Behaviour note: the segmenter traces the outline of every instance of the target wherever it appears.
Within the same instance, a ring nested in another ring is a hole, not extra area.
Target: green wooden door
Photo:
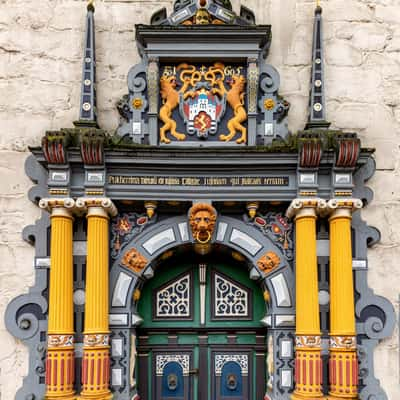
[[[137,377],[139,392],[143,400],[162,400],[166,399],[185,400],[254,400],[262,398],[265,392],[266,331],[259,322],[265,314],[265,305],[260,287],[249,279],[247,268],[236,264],[229,265],[221,262],[203,264],[194,262],[176,262],[170,261],[158,269],[154,278],[144,286],[138,312],[145,319],[138,332],[138,349],[139,365]]]

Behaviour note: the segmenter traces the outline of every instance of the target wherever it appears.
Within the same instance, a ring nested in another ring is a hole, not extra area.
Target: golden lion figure
[[[217,94],[222,98],[225,94],[227,101],[234,111],[234,116],[227,124],[229,132],[227,135],[220,135],[220,140],[225,141],[229,141],[233,139],[237,132],[241,132],[241,137],[235,141],[239,144],[247,142],[247,128],[241,124],[247,120],[247,113],[244,106],[245,86],[247,81],[245,77],[241,75],[233,75],[230,81],[231,90],[227,91],[225,87],[222,78],[216,81],[220,89],[213,89],[213,94]]]
[[[195,67],[184,64],[180,64],[177,68],[178,71],[185,68],[181,75],[181,79],[184,83],[182,87],[178,92],[176,89],[177,83],[176,76],[162,76],[160,79],[160,91],[163,102],[161,109],[160,107],[159,117],[164,124],[160,129],[160,142],[168,144],[172,141],[165,136],[169,131],[172,136],[181,141],[186,139],[186,135],[182,133],[177,132],[177,123],[171,118],[173,110],[179,105],[180,93],[184,94],[185,99],[189,96],[193,96],[193,92],[185,93],[191,83],[191,78],[184,76],[188,73],[194,73]]]

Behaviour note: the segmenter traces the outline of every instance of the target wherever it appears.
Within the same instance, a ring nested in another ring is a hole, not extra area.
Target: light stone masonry
[[[41,213],[26,197],[31,184],[24,172],[24,162],[29,153],[28,146],[37,146],[46,130],[72,126],[72,122],[78,117],[83,37],[85,26],[85,0],[0,0],[0,273],[0,314],[4,315],[5,307],[11,299],[24,292],[33,284],[33,249],[21,239],[22,229],[36,220]],[[369,282],[375,292],[392,300],[398,317],[400,286],[400,0],[322,0],[326,50],[327,108],[332,127],[360,133],[364,146],[376,148],[377,172],[368,185],[375,191],[375,199],[363,213],[363,217],[382,232],[382,241],[369,251]],[[307,118],[313,21],[315,0],[236,0],[232,3],[238,12],[240,2],[256,12],[258,24],[272,24],[273,40],[269,60],[281,73],[281,93],[291,104],[289,123],[292,132],[303,129]],[[113,133],[118,124],[117,101],[127,92],[126,79],[129,68],[139,60],[134,39],[134,24],[149,23],[152,12],[165,6],[171,11],[173,1],[115,0],[96,0],[97,81],[100,126]],[[0,318],[0,396],[2,400],[13,399],[27,371],[28,355],[26,348],[8,333]],[[378,346],[375,356],[375,371],[390,400],[400,399],[399,368],[399,330],[397,326],[394,336]]]

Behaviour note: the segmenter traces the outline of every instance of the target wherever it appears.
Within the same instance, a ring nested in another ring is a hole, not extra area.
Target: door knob
[[[172,391],[174,391],[177,389],[178,385],[178,378],[176,374],[169,374],[167,377],[167,381],[168,389]]]
[[[195,369],[189,370],[189,375],[198,375],[199,373],[199,369],[197,368]]]
[[[232,391],[236,390],[238,384],[237,383],[237,378],[235,374],[230,374],[227,376],[227,380],[226,384],[228,389]]]

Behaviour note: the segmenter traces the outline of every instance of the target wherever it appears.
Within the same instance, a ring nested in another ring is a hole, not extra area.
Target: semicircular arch
[[[186,214],[181,216],[169,218],[155,223],[130,240],[121,250],[111,268],[110,291],[110,326],[126,327],[135,326],[140,322],[140,318],[135,313],[134,305],[136,296],[140,287],[156,273],[156,266],[160,256],[166,252],[181,246],[194,244]],[[252,224],[247,223],[243,220],[225,216],[219,216],[214,234],[212,238],[212,243],[222,245],[241,254],[245,259],[250,272],[250,278],[259,281],[262,290],[269,293],[268,306],[268,313],[263,322],[269,327],[294,326],[294,279],[293,270],[289,261],[280,248],[277,243]]]

